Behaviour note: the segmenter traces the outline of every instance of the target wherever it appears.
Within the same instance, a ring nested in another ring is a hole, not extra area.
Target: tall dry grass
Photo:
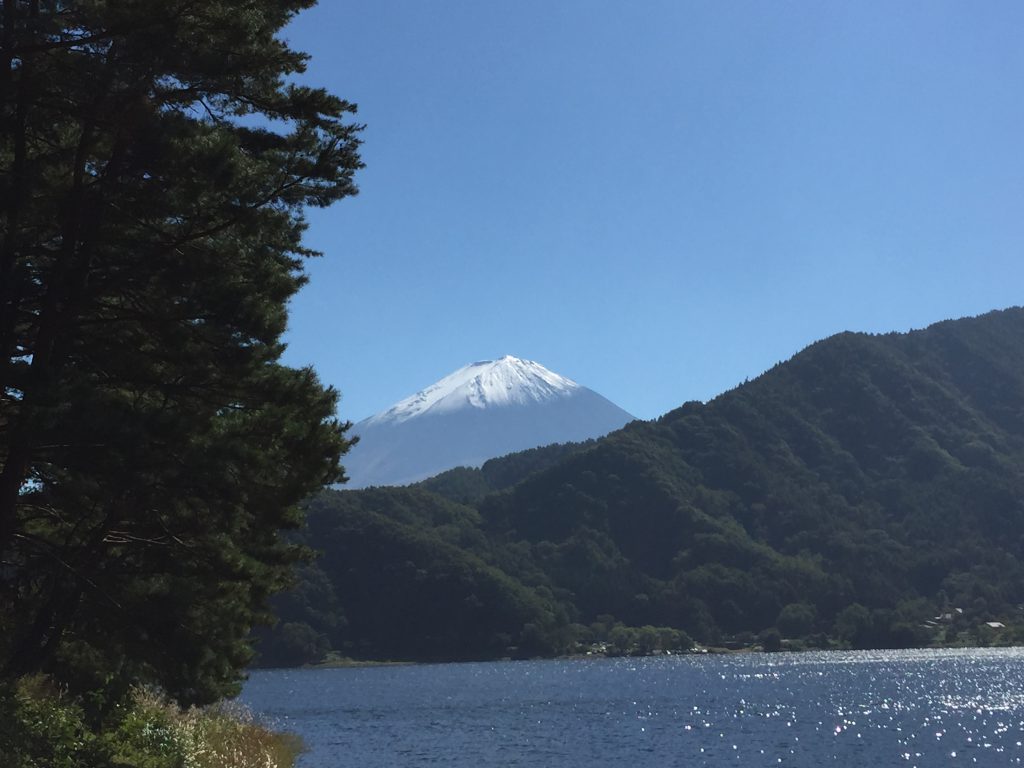
[[[301,740],[293,734],[276,732],[259,722],[247,708],[237,704],[227,703],[205,708],[181,709],[156,691],[140,688],[133,693],[133,713],[148,722],[160,724],[184,760],[183,768],[292,768],[303,749]]]
[[[0,685],[0,768],[293,768],[304,747],[296,735],[276,732],[255,718],[251,712],[240,705],[227,703],[211,707],[182,709],[157,690],[141,688],[133,690],[99,729],[89,727],[80,702],[42,675]]]

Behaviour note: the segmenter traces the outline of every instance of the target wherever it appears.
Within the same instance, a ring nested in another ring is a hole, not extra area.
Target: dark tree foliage
[[[320,608],[323,591],[311,591],[315,577],[307,571],[302,585],[278,603],[282,622],[260,642],[261,664],[283,664],[287,662],[280,652],[286,624],[302,622],[329,638],[333,647],[346,655],[365,658],[440,660],[502,657],[510,654],[549,655],[564,650],[568,623],[564,609],[548,590],[528,587],[495,564],[475,511],[413,487],[358,491],[326,491],[308,502],[306,540],[322,552],[316,567],[332,586],[345,618],[344,626],[331,626]]]
[[[457,467],[415,484],[419,487],[460,503],[476,503],[489,493],[507,489],[534,473],[550,467],[572,454],[592,447],[597,441],[591,440],[571,443],[560,443],[525,450],[488,460],[479,468]]]
[[[336,394],[320,385],[312,371],[280,366],[287,301],[304,282],[303,208],[324,205],[354,193],[359,127],[348,120],[355,107],[321,90],[287,83],[306,61],[275,34],[312,0],[76,0],[6,0],[0,11],[0,587],[0,666],[7,677],[44,669],[86,687],[106,679],[156,681],[184,701],[208,701],[232,690],[249,655],[246,638],[268,595],[283,584],[297,551],[278,536],[301,519],[294,505],[317,487],[339,479],[346,425],[334,419]]]

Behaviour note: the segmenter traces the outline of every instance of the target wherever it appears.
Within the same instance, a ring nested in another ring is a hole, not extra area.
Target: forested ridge
[[[507,456],[476,469],[457,469],[414,487],[329,492],[310,502],[308,540],[324,553],[311,572],[334,606],[329,627],[310,613],[326,604],[303,584],[305,598],[287,597],[280,607],[282,622],[266,640],[264,663],[309,660],[331,648],[346,655],[401,658],[458,658],[565,653],[593,641],[606,642],[612,628],[669,627],[709,644],[782,635],[812,644],[866,647],[1019,640],[1020,605],[1024,599],[1024,310],[1016,308],[934,325],[908,334],[839,334],[810,346],[794,358],[707,403],[688,403],[653,422],[638,422],[586,446],[558,446]]]

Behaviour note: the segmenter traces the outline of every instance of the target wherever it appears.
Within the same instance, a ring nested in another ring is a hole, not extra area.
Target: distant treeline
[[[1019,641],[1024,582],[1024,310],[1014,309],[935,325],[923,331],[879,336],[845,333],[814,344],[790,360],[706,404],[689,403],[653,422],[636,422],[600,441],[528,451],[489,462],[480,469],[457,469],[413,487],[327,492],[310,501],[304,542],[323,554],[303,570],[298,588],[278,599],[279,624],[261,637],[263,664],[312,662],[331,650],[354,658],[459,659],[560,654],[594,643],[623,652],[645,650],[660,628],[683,633],[654,643],[654,649],[693,640],[714,645],[742,639],[774,646],[778,636],[820,646],[883,647]]]

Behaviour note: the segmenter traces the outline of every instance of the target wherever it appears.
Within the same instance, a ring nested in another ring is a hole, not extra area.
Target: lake
[[[456,768],[626,766],[640,768],[674,766],[995,766],[1020,765],[1024,754],[1024,648],[698,656],[479,663],[312,670],[273,670],[253,672],[241,700],[273,726],[300,733],[310,750],[299,762],[300,768],[365,768],[405,766],[450,766]]]

